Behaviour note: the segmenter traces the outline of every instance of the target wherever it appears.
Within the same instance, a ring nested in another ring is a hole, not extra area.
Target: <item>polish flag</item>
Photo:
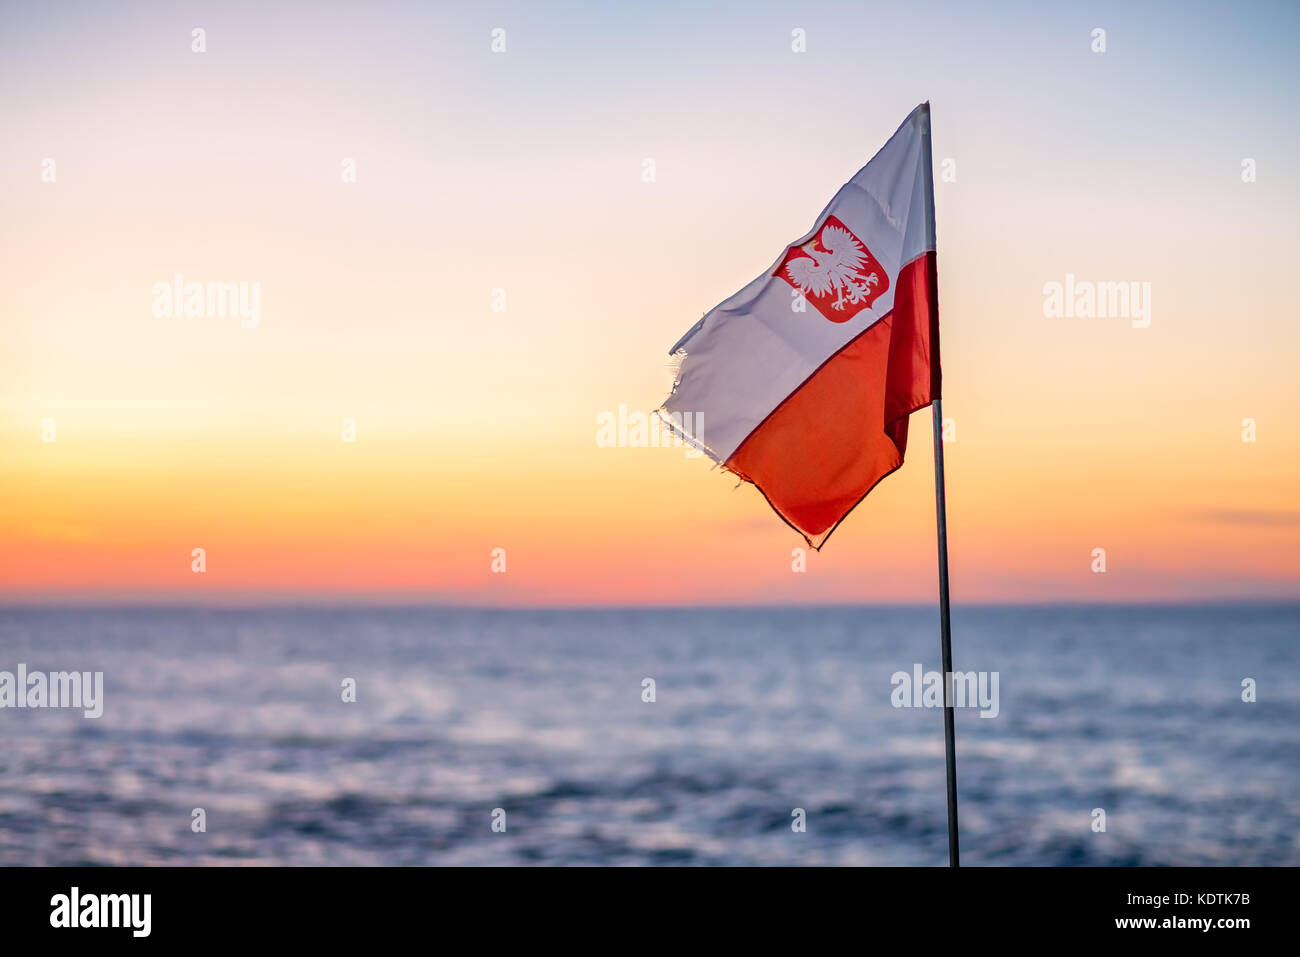
[[[788,246],[764,273],[705,315],[669,352],[679,364],[674,389],[659,412],[673,430],[743,480],[756,485],[777,513],[817,549],[875,484],[903,464],[909,415],[940,397],[936,261],[929,103],[918,106],[879,152],[840,189],[806,235]]]

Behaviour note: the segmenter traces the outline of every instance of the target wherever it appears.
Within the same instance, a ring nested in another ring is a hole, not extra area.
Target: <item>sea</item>
[[[948,857],[943,716],[899,677],[940,670],[939,620],[934,606],[491,610],[438,607],[182,608],[0,608],[0,670],[103,672],[101,717],[71,708],[0,708],[0,865],[760,865],[943,865]],[[969,866],[1300,865],[1300,604],[1192,606],[957,606],[953,612],[954,669],[985,678],[986,706],[968,700],[955,714],[962,863]]]

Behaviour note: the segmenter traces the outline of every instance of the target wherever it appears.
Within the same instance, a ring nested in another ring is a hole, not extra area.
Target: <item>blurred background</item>
[[[1294,222],[1300,217],[1294,3],[1094,3],[1048,12],[1036,4],[657,3],[267,4],[240,2],[6,4],[0,23],[0,669],[105,670],[106,714],[95,722],[61,711],[0,711],[0,862],[671,863],[941,863],[945,856],[940,714],[889,706],[890,673],[939,666],[929,416],[915,417],[909,464],[874,490],[821,553],[807,554],[754,490],[678,449],[599,446],[600,415],[656,408],[670,388],[667,349],[697,318],[770,264],[922,99],[933,104],[951,554],[957,668],[1002,671],[1000,717],[958,716],[964,847],[970,863],[1297,863],[1297,610],[1300,593]],[[1045,284],[1081,281],[1151,283],[1151,321],[1044,317]],[[154,285],[184,280],[259,284],[260,320],[155,317]],[[495,806],[510,812],[509,839],[486,828]],[[208,808],[208,834],[188,831],[192,807]],[[808,810],[808,834],[789,832],[791,808]],[[1240,701],[1244,677],[1261,681],[1258,702]],[[660,682],[655,705],[639,700],[645,676]],[[346,676],[358,678],[358,702],[338,700]],[[1105,835],[1090,831],[1093,807],[1111,815]]]
[[[1043,11],[1038,4],[699,4],[261,4],[6,4],[0,17],[0,435],[0,588],[12,597],[240,600],[318,594],[499,604],[924,601],[934,598],[933,500],[924,415],[913,424],[913,463],[876,489],[804,575],[790,574],[791,535],[755,492],[678,449],[598,447],[600,413],[655,409],[669,392],[668,348],[705,312],[767,268],[922,99],[933,103],[945,412],[955,423],[947,454],[953,598],[970,601],[1300,598],[1297,314],[1291,282],[1300,182],[1291,173],[1300,143],[1290,37],[1300,25],[1296,5],[1088,4],[1081,12]],[[219,318],[155,319],[153,286],[180,274],[192,282],[260,282],[260,325]],[[1044,285],[1081,280],[1151,282],[1152,320],[1044,318]],[[493,547],[508,549],[509,574],[490,573]],[[1108,574],[1090,572],[1092,548],[1108,549]],[[206,576],[190,573],[192,547],[209,553]],[[341,441],[343,419],[355,422],[356,442]]]
[[[942,711],[891,706],[893,672],[940,669],[934,608],[842,607],[813,609],[365,610],[43,610],[0,613],[0,648],[33,670],[69,666],[105,671],[104,715],[89,721],[78,711],[5,710],[6,744],[0,752],[0,864],[286,864],[941,865],[947,862]],[[958,608],[954,615],[955,668],[999,673],[996,718],[958,710],[957,735],[962,860],[967,865],[1294,865],[1300,862],[1300,681],[1295,644],[1300,612],[1295,606],[1083,608]],[[1243,703],[1241,678],[1256,679],[1258,701]],[[356,681],[356,703],[341,702],[344,678]],[[206,813],[206,833],[191,832],[193,809]],[[655,702],[642,701],[646,677],[655,679]],[[806,814],[806,832],[792,831],[796,807]],[[491,830],[497,808],[505,811],[505,833]],[[1105,811],[1105,832],[1093,831],[1096,808]]]

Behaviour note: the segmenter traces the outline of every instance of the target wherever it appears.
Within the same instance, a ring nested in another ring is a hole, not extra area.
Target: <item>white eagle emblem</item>
[[[807,255],[788,260],[785,268],[791,283],[805,294],[820,297],[836,294],[836,300],[830,305],[837,310],[843,310],[847,305],[867,302],[873,286],[878,285],[879,279],[877,272],[862,273],[869,256],[864,245],[845,228],[828,223],[816,237],[799,247]]]

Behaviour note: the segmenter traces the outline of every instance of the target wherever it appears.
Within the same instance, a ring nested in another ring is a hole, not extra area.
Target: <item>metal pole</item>
[[[941,400],[937,398],[932,402],[939,580],[942,660],[944,687],[944,718],[947,785],[947,807],[950,866],[959,867],[959,849],[958,826],[953,689],[947,545]]]

